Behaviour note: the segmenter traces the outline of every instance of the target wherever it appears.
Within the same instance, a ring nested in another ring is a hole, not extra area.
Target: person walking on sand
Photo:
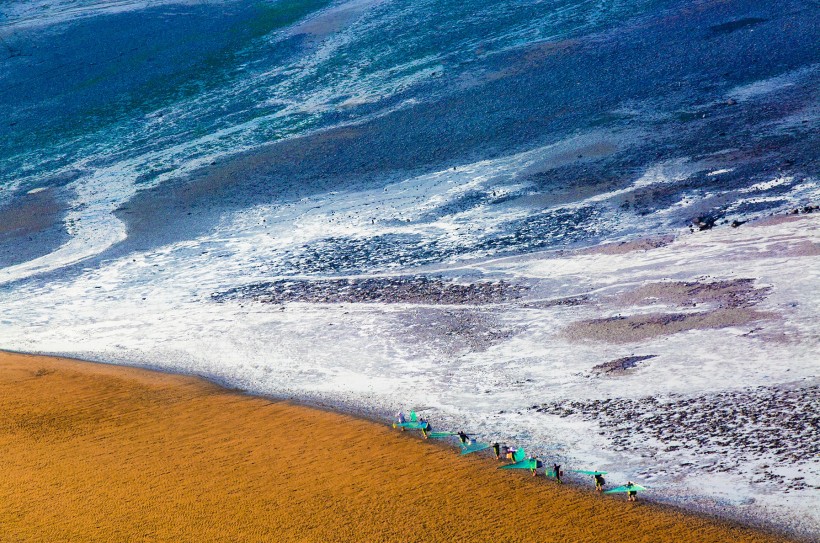
[[[492,446],[496,458],[499,462],[501,459],[500,449],[500,445],[498,442],[494,442]]]
[[[457,435],[458,435],[459,438],[462,445],[466,445],[468,442],[468,435],[462,431],[459,431]]]
[[[400,428],[402,432],[405,431],[405,427],[406,419],[404,413],[400,410],[395,416],[397,421],[392,424],[393,428]]]
[[[596,490],[601,493],[605,484],[605,480],[601,474],[595,474],[594,477],[595,482],[596,486]]]
[[[628,490],[627,493],[627,500],[632,502],[636,501],[637,491],[638,490]],[[630,489],[636,485],[632,482],[630,481],[629,480],[625,486],[628,489]]]
[[[432,427],[430,423],[426,419],[422,419],[421,422],[422,422],[421,431],[425,440],[426,439],[428,438],[428,433],[432,431]]]
[[[553,468],[553,472],[555,477],[558,484],[562,484],[561,477],[560,465],[556,463],[554,463]]]
[[[542,463],[534,456],[536,455],[531,455],[530,457],[531,467],[530,469],[533,477],[537,476],[537,468],[541,467]]]

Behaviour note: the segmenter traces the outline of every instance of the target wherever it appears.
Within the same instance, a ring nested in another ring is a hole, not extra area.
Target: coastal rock
[[[641,363],[652,358],[654,358],[658,355],[649,355],[637,356],[634,355],[620,358],[594,366],[592,369],[593,375],[617,375],[622,374],[637,367]]]
[[[210,295],[214,301],[245,300],[278,305],[292,302],[309,303],[406,303],[448,305],[490,304],[518,300],[529,288],[523,285],[518,285],[505,281],[490,282],[458,283],[435,277],[417,275],[407,276],[352,279],[283,280],[247,285]]]

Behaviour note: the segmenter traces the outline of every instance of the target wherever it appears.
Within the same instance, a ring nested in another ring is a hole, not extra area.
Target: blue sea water
[[[113,215],[124,221],[127,234],[83,252],[84,261],[114,247],[118,254],[207,232],[225,213],[331,191],[370,188],[462,165],[490,161],[593,134],[600,145],[525,171],[511,166],[498,177],[516,177],[516,188],[494,198],[491,181],[417,220],[431,220],[473,208],[528,207],[489,236],[447,245],[441,239],[380,233],[370,240],[333,235],[315,241],[319,252],[355,250],[365,244],[388,261],[401,251],[404,265],[481,251],[528,251],[632,233],[647,230],[680,227],[699,214],[722,219],[768,213],[812,200],[800,187],[817,176],[818,8],[807,2],[542,1],[412,2],[358,0],[337,2],[303,0],[271,2],[9,2],[0,8],[3,57],[0,61],[0,209],[9,213],[32,205],[32,190],[49,188],[32,209],[42,219],[17,226],[14,220],[0,231],[0,264],[11,265],[44,255],[67,242],[82,214]],[[635,191],[601,206],[589,204],[566,208],[559,206],[627,187],[657,166],[677,161],[693,164],[684,178]],[[783,174],[791,180],[753,202],[738,203],[737,190]],[[302,271],[349,272],[345,266],[321,257]],[[701,202],[654,220],[653,215],[679,203],[685,194]],[[283,264],[281,273],[300,271]],[[730,170],[708,178],[705,172]]]

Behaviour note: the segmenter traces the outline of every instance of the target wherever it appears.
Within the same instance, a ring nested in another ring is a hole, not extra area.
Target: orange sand
[[[238,394],[194,378],[59,359],[0,353],[0,541],[190,541],[449,542],[585,542],[774,542],[783,538],[638,502],[567,487],[522,473],[495,470],[496,460],[478,456],[460,457],[451,449],[420,441],[416,435],[348,416]]]

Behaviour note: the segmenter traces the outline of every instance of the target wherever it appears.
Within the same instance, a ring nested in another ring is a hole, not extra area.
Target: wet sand
[[[0,353],[0,524],[2,541],[448,541],[764,542],[785,541],[783,537],[646,503],[627,503],[623,495],[601,497],[592,490],[563,486],[527,474],[496,470],[496,461],[482,456],[460,457],[452,448],[419,440],[415,434],[342,414],[236,393],[196,378],[45,357]]]

